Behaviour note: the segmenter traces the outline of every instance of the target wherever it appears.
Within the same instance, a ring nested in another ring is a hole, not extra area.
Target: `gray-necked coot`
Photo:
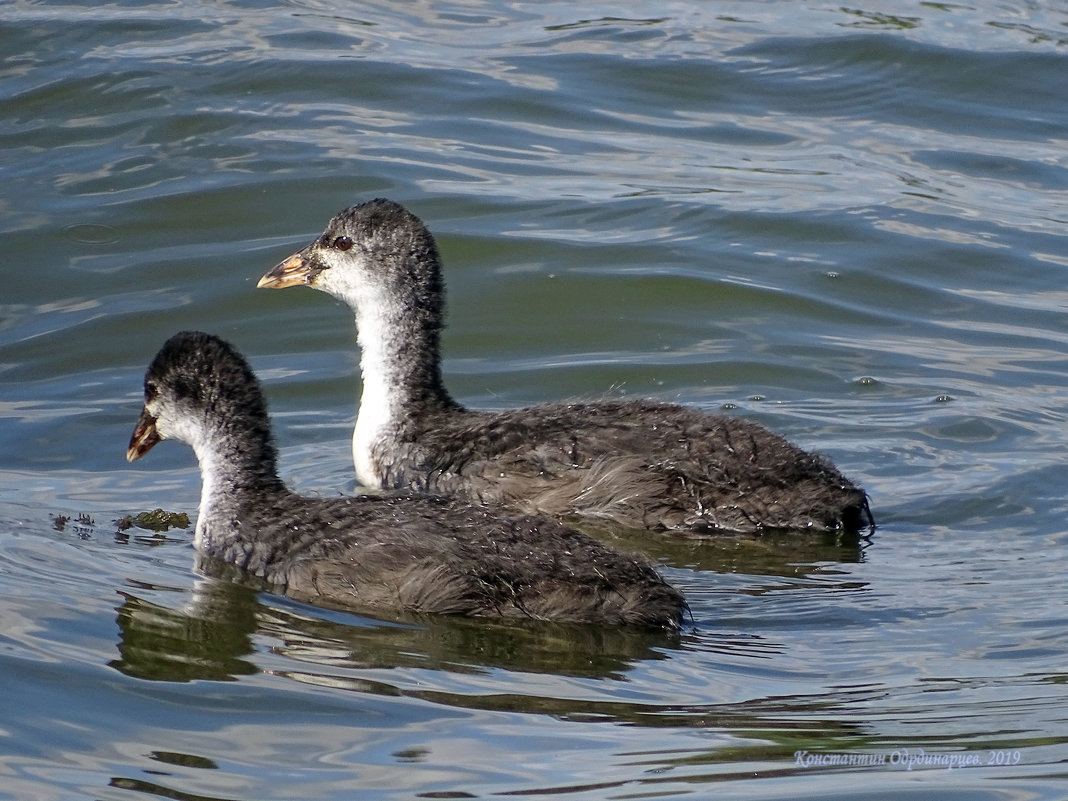
[[[686,608],[683,598],[644,558],[623,555],[550,518],[512,514],[480,506],[463,499],[407,494],[325,498],[304,498],[287,489],[277,474],[277,460],[264,395],[248,363],[233,347],[212,335],[184,331],[167,340],[149,367],[144,380],[144,406],[126,453],[130,462],[140,458],[162,439],[175,439],[193,446],[202,473],[202,494],[194,541],[198,551],[261,577],[275,591],[329,606],[492,617],[677,627]]]
[[[454,400],[443,385],[440,361],[440,335],[444,322],[444,284],[436,243],[424,224],[400,204],[380,198],[339,212],[315,241],[262,276],[258,287],[279,288],[305,284],[345,301],[355,313],[364,385],[352,444],[357,477],[365,486],[435,492],[501,503],[523,511],[600,520],[625,527],[705,533],[730,532],[753,533],[772,529],[858,532],[875,528],[865,492],[845,477],[828,461],[805,451],[755,423],[669,403],[635,400],[546,404],[499,412],[469,411]]]

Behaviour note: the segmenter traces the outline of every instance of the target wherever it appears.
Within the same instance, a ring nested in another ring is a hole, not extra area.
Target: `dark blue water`
[[[1068,11],[1056,4],[880,2],[877,8],[788,3],[345,3],[0,3],[0,685],[0,797],[15,799],[397,799],[442,797],[976,799],[1061,799],[1068,774],[1065,422],[1068,417],[1068,59]],[[322,610],[220,581],[196,570],[189,530],[120,530],[117,519],[159,507],[196,514],[200,481],[190,449],[170,442],[131,467],[124,459],[148,360],[175,330],[199,327],[230,339],[250,358],[269,392],[286,480],[306,493],[354,491],[349,442],[359,388],[350,312],[319,292],[256,292],[258,276],[311,238],[337,209],[382,194],[409,205],[436,233],[447,270],[450,307],[445,369],[452,394],[469,406],[499,408],[564,397],[652,396],[753,418],[828,456],[869,491],[881,528],[865,545],[798,537],[652,544],[604,535],[653,554],[691,602],[695,627],[680,637],[583,627],[519,627],[472,621],[375,619]]]

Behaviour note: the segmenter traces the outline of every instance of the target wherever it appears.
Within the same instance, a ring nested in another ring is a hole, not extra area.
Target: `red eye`
[[[339,236],[333,241],[332,246],[341,251],[348,251],[354,244],[352,239],[347,236]]]

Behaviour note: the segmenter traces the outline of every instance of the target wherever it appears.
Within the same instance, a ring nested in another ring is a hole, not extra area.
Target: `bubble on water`
[[[80,244],[89,244],[94,245],[111,244],[119,241],[120,237],[116,228],[106,224],[86,223],[68,225],[63,229],[66,236],[73,241]]]

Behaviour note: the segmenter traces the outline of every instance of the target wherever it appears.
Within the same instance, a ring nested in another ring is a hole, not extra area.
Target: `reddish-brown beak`
[[[156,425],[156,419],[144,408],[136,425],[129,444],[126,456],[128,461],[132,462],[142,457],[156,444],[161,441]]]

